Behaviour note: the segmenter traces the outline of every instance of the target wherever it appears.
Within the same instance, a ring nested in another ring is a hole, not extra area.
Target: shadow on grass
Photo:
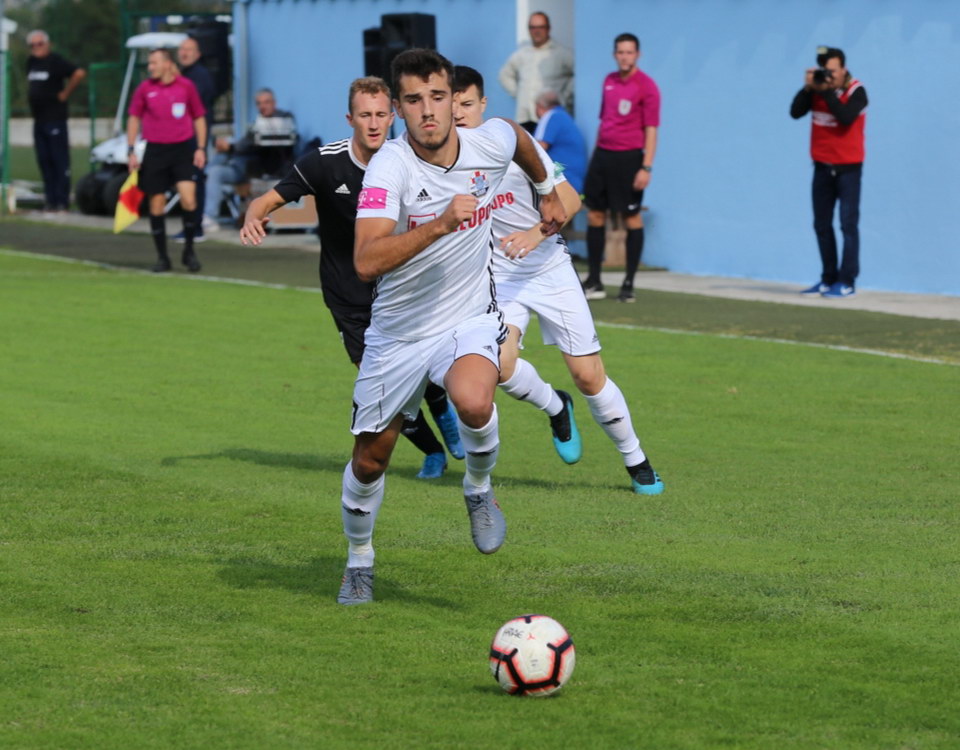
[[[306,594],[329,600],[331,604],[335,603],[342,577],[345,556],[318,556],[300,565],[285,565],[265,560],[250,558],[237,558],[225,561],[225,565],[218,573],[219,578],[229,585],[239,589],[278,588],[301,594]],[[454,601],[438,597],[419,595],[405,588],[389,578],[377,573],[375,580],[375,601],[395,601],[432,606],[446,610],[458,610],[463,608]]]

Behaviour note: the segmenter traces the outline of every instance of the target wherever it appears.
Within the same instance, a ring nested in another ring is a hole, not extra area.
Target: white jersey
[[[569,254],[565,242],[559,233],[543,239],[535,249],[523,258],[509,259],[500,248],[500,239],[514,232],[526,231],[540,224],[542,220],[539,211],[539,197],[532,181],[519,166],[511,162],[506,174],[497,191],[493,221],[493,232],[495,241],[494,270],[496,280],[535,276],[569,260]],[[556,183],[565,182],[566,178],[542,148],[534,142],[547,173],[553,175]]]
[[[393,234],[401,234],[439,217],[456,194],[473,194],[478,200],[477,208],[472,217],[397,268],[382,275],[377,281],[370,328],[388,337],[403,340],[418,340],[450,330],[465,320],[496,309],[492,270],[491,214],[498,189],[516,150],[516,136],[511,124],[496,118],[473,130],[456,129],[460,150],[455,164],[448,168],[432,165],[417,156],[403,135],[386,143],[371,159],[365,174],[356,218],[387,218],[397,222]]]

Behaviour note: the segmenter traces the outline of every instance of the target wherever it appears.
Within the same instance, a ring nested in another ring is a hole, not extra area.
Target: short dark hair
[[[167,48],[158,47],[153,49],[149,52],[148,56],[157,53],[161,54],[168,62],[175,62],[171,50]]]
[[[637,50],[640,51],[640,42],[637,36],[628,32],[627,33],[623,33],[617,36],[614,41],[614,50],[616,50],[617,45],[622,42],[633,42]]]
[[[452,88],[454,79],[454,67],[449,60],[434,50],[422,48],[415,48],[403,51],[393,59],[391,66],[391,76],[394,95],[397,99],[401,95],[400,78],[405,75],[418,77],[425,82],[432,74],[445,73]]]
[[[817,48],[817,62],[819,66],[824,67],[826,63],[829,59],[838,58],[840,62],[841,67],[845,67],[845,54],[841,49],[822,46]]]
[[[545,12],[541,11],[535,11],[529,14],[528,20],[528,24],[533,17],[538,15],[543,17],[545,21],[546,26],[550,29],[550,21],[549,17]]]
[[[459,65],[454,67],[454,72],[453,93],[461,93],[467,90],[471,85],[476,86],[481,99],[484,95],[484,80],[482,75],[475,69],[468,66]]]

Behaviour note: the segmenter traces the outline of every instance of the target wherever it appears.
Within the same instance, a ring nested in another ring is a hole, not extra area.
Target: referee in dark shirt
[[[353,130],[353,137],[325,145],[301,157],[291,172],[272,189],[251,203],[240,235],[244,244],[259,245],[266,236],[265,228],[271,212],[308,194],[315,196],[321,245],[320,276],[324,300],[331,312],[351,361],[358,367],[364,351],[364,334],[370,323],[375,284],[361,281],[357,276],[353,263],[354,231],[358,199],[366,166],[372,156],[384,143],[393,119],[388,85],[379,78],[368,77],[355,80],[350,87],[348,120]],[[438,478],[446,468],[446,455],[420,411],[415,420],[404,422],[403,433],[426,455],[419,478]],[[464,456],[455,414],[442,388],[430,383],[425,397],[451,455],[460,460]]]
[[[28,98],[34,122],[33,133],[37,161],[43,178],[45,195],[45,209],[52,211],[66,211],[69,206],[70,180],[70,159],[67,123],[67,100],[86,75],[85,71],[51,50],[50,39],[45,31],[36,30],[29,33],[27,37],[30,54],[27,63]]]

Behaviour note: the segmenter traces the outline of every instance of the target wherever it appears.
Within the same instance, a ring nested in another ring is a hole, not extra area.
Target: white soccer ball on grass
[[[505,691],[513,695],[525,695],[541,697],[553,694],[565,684],[573,672],[575,664],[575,651],[572,639],[561,624],[547,615],[523,615],[508,621],[497,632],[490,647],[490,668],[494,677]]]

